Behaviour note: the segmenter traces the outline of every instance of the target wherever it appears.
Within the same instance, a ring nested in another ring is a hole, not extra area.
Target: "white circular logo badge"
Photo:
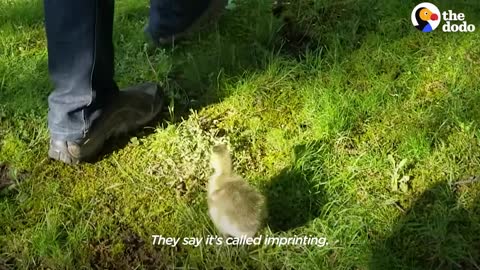
[[[440,24],[441,18],[441,14],[439,9],[434,5],[428,2],[424,2],[417,5],[412,11],[411,16],[412,23],[419,31],[426,32],[430,32],[436,29]]]

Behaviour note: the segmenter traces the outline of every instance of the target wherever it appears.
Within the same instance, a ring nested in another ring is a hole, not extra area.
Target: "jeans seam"
[[[92,65],[90,75],[90,80],[89,84],[90,88],[90,100],[88,104],[87,103],[87,107],[92,105],[93,99],[93,78],[95,69],[97,50],[97,37],[98,9],[98,1],[96,1],[95,6],[95,13],[93,29],[94,34],[93,37],[93,46]],[[84,124],[83,130],[83,134],[84,138],[85,138],[88,132],[89,122],[86,116],[86,112],[87,108],[82,111],[83,120]]]

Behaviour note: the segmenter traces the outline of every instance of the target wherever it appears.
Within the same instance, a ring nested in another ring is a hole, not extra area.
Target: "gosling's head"
[[[228,149],[226,144],[224,143],[216,145],[215,145],[212,150],[213,153],[216,154],[223,154],[228,153]]]
[[[229,169],[225,166],[229,167],[231,162],[229,152],[226,144],[222,143],[224,144],[219,144],[213,147],[210,162],[211,167],[217,172],[222,172]]]

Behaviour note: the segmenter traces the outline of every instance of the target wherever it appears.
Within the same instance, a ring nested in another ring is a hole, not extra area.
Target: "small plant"
[[[400,188],[401,193],[402,192],[407,192],[408,190],[408,181],[410,180],[410,176],[409,175],[405,175],[401,176],[403,169],[405,166],[408,160],[407,159],[403,159],[397,164],[393,156],[392,155],[388,155],[388,159],[392,165],[393,169],[393,171],[391,175],[391,190],[395,192]]]

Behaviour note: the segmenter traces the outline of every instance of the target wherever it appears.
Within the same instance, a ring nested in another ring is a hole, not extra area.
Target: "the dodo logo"
[[[434,30],[439,26],[441,18],[440,19],[441,14],[439,9],[434,5],[428,2],[424,2],[416,6],[413,10],[411,15],[411,19],[414,26],[419,30],[423,32],[430,32]]]
[[[456,13],[451,10],[445,11],[442,14],[440,11],[435,5],[427,2],[419,4],[412,10],[411,19],[414,26],[419,30],[423,32],[430,32],[436,29],[440,25],[442,18],[445,22],[442,26],[442,32],[471,32],[475,31],[475,25],[469,24],[465,19],[465,13]]]

